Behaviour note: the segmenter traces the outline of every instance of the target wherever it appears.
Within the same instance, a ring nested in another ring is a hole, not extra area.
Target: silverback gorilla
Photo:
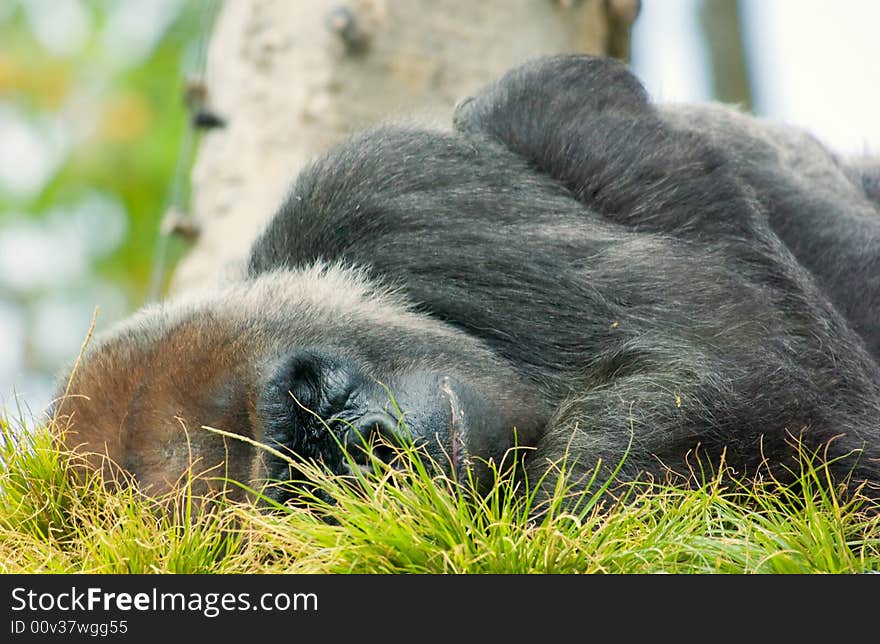
[[[685,473],[695,452],[717,463],[721,456],[739,474],[752,475],[766,466],[780,476],[797,464],[794,442],[827,458],[834,478],[851,484],[880,481],[880,159],[842,160],[808,135],[718,106],[654,106],[625,65],[606,59],[567,54],[528,62],[458,105],[450,133],[391,123],[355,136],[307,167],[250,250],[244,277],[215,291],[147,307],[88,347],[56,412],[68,418],[65,439],[72,449],[108,456],[153,494],[167,490],[194,460],[202,471],[221,464],[226,476],[249,484],[289,478],[288,464],[270,453],[200,428],[213,426],[319,463],[340,475],[365,459],[365,442],[413,443],[456,476],[470,472],[482,486],[490,475],[485,462],[500,461],[514,445],[522,446],[526,474],[537,478],[564,456],[575,474],[622,463],[619,479]]]

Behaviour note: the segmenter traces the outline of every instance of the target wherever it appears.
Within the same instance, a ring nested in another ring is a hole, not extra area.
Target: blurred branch
[[[612,57],[629,62],[630,56],[632,26],[641,11],[641,0],[604,0],[604,5],[608,27],[605,50],[606,54]]]
[[[699,10],[700,22],[707,48],[712,75],[713,92],[714,98],[723,102],[740,104],[745,110],[751,110],[752,106],[751,86],[744,48],[738,0],[703,0]]]

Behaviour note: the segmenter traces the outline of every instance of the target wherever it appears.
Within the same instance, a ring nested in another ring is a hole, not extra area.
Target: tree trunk
[[[411,118],[432,126],[448,127],[455,102],[511,67],[534,55],[563,52],[613,53],[623,58],[627,53],[629,28],[638,11],[638,0],[368,0],[290,2],[286,0],[237,0],[224,3],[211,39],[205,76],[210,110],[225,120],[226,126],[205,132],[192,173],[191,213],[200,233],[193,247],[174,272],[172,292],[196,288],[237,273],[251,241],[272,214],[302,164],[352,132],[384,119]]]

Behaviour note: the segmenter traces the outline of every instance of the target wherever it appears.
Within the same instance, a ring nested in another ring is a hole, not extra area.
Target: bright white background
[[[753,86],[754,112],[802,126],[841,152],[859,154],[872,150],[880,154],[880,0],[741,0],[743,32]],[[642,10],[633,32],[632,66],[656,101],[703,101],[709,99],[710,87],[707,60],[698,25],[698,0],[642,0]]]

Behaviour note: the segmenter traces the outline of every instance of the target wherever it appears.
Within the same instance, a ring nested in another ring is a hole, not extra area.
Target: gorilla
[[[354,136],[303,169],[276,214],[254,241],[239,279],[144,309],[91,343],[65,379],[55,416],[65,418],[64,441],[98,468],[112,462],[151,494],[166,492],[191,465],[258,489],[263,482],[295,479],[282,454],[291,454],[344,476],[375,458],[390,459],[389,446],[412,444],[452,477],[469,476],[484,490],[507,453],[519,453],[524,474],[536,481],[562,459],[575,480],[592,472],[615,470],[618,481],[686,475],[696,455],[750,477],[767,469],[782,478],[797,468],[798,448],[825,458],[835,482],[878,492],[880,462],[880,159],[844,160],[802,131],[757,119],[721,105],[654,105],[623,63],[582,55],[561,55],[529,61],[458,104],[450,132],[403,124],[384,124]],[[290,493],[276,487],[269,494],[286,501]]]

